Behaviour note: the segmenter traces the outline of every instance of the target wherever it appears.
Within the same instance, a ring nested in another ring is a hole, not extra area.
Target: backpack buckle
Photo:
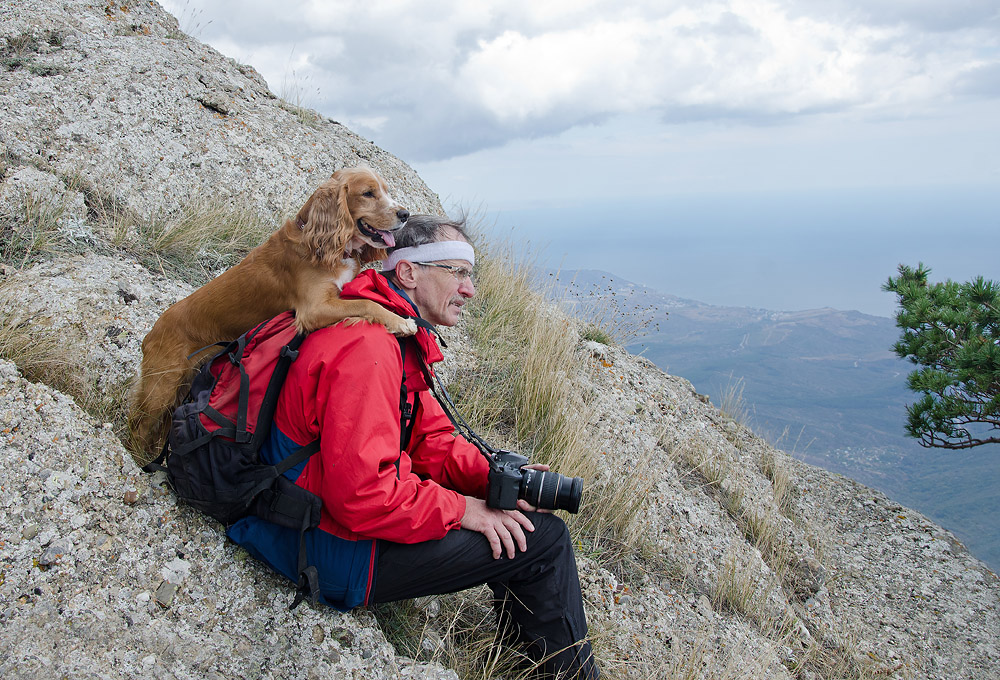
[[[320,593],[318,571],[314,565],[309,565],[300,574],[298,585],[298,589],[290,609],[293,610],[303,601],[308,597],[312,605],[318,604]]]

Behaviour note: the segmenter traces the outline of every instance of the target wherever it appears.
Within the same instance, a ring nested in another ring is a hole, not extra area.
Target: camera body
[[[517,500],[523,499],[538,509],[563,510],[573,513],[578,512],[582,493],[583,479],[578,477],[570,478],[554,472],[522,468],[529,462],[528,457],[509,451],[501,450],[493,452],[488,480],[487,505],[492,508],[512,510],[517,508]]]
[[[517,509],[516,501],[519,497],[524,472],[521,468],[530,461],[527,457],[510,451],[500,450],[493,455],[494,466],[492,465],[489,473],[487,503],[489,507],[500,509]]]

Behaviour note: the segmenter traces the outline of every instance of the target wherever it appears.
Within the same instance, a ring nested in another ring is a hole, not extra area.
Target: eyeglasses
[[[424,267],[434,267],[447,270],[459,283],[469,280],[471,281],[473,276],[473,272],[470,268],[466,267],[451,265],[436,263],[428,263],[418,262],[414,263]]]

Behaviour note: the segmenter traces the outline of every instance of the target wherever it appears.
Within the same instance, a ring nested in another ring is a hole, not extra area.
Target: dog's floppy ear
[[[306,209],[306,224],[304,230],[304,239],[314,258],[322,260],[338,261],[343,258],[344,252],[353,236],[354,226],[347,205],[348,184],[338,172],[333,177],[318,188],[310,198]]]
[[[346,178],[339,182],[338,194],[337,198],[338,216],[341,221],[339,227],[345,234],[353,234],[354,226],[354,218],[350,212],[349,197],[350,183]]]

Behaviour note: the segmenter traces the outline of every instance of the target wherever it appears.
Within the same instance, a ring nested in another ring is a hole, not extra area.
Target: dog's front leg
[[[395,336],[409,336],[415,334],[417,330],[416,323],[411,319],[404,318],[391,312],[373,301],[356,299],[346,300],[339,298],[338,291],[333,290],[323,298],[296,308],[296,327],[301,332],[308,332],[344,321],[351,323],[362,320],[383,325]]]

